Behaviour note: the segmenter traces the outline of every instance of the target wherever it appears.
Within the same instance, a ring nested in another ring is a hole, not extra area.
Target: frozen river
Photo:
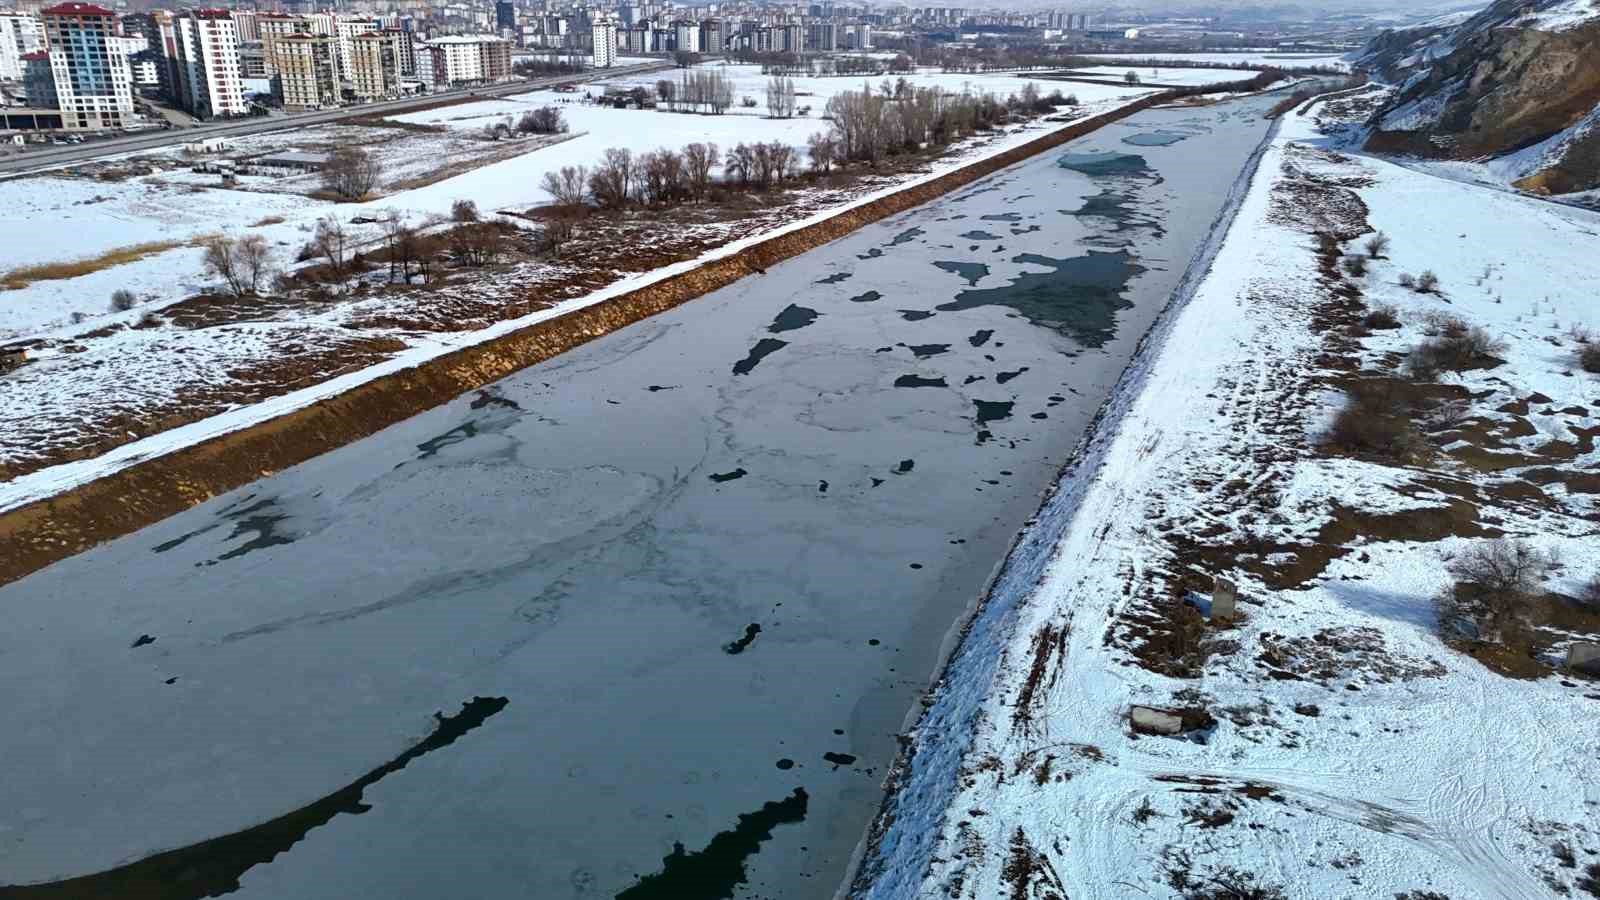
[[[880,799],[880,782],[950,628],[972,604],[1177,282],[1266,126],[1261,99],[1198,109],[1149,111],[355,443],[0,589],[1,629],[0,880],[0,897],[192,898],[230,890],[257,898],[451,897],[827,898]]]

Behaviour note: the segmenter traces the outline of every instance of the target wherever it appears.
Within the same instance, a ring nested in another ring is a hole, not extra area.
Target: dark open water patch
[[[936,261],[932,264],[941,270],[952,273],[966,280],[969,286],[976,286],[982,279],[990,274],[990,269],[986,264],[973,262],[951,261]]]
[[[765,357],[788,345],[788,342],[771,338],[763,338],[756,343],[746,358],[734,364],[732,371],[734,375],[745,375],[752,371]]]
[[[913,322],[920,321],[933,317],[936,313],[931,311],[913,310],[905,310],[903,309],[898,311],[904,320]]]
[[[975,348],[981,347],[991,339],[995,330],[987,329],[983,329],[974,333],[968,340],[970,345]]]
[[[913,374],[898,376],[893,385],[898,388],[948,387],[944,377],[932,378],[927,378]]]
[[[713,473],[708,476],[710,480],[716,483],[723,483],[739,479],[748,474],[747,470],[740,467],[729,472],[723,473]]]
[[[1141,155],[1115,152],[1088,152],[1086,153],[1067,153],[1058,158],[1058,165],[1063,168],[1094,176],[1142,174],[1150,170],[1147,161]]]
[[[882,294],[875,290],[870,290],[861,294],[851,297],[849,301],[859,303],[874,302],[882,298]]]
[[[816,310],[791,304],[776,316],[772,324],[768,329],[770,333],[780,333],[806,327],[814,323],[820,314]]]
[[[926,358],[942,354],[948,352],[951,344],[922,344],[918,345],[909,345],[908,348],[917,358]]]
[[[720,900],[734,897],[736,889],[747,882],[747,860],[759,852],[761,843],[771,839],[778,825],[803,822],[807,814],[808,796],[803,788],[796,788],[789,797],[781,801],[765,803],[759,811],[740,815],[735,829],[716,834],[702,851],[687,853],[682,844],[675,842],[672,853],[664,857],[662,871],[641,877],[637,883],[616,895],[617,900]]]
[[[1014,309],[1032,322],[1058,331],[1089,347],[1099,347],[1115,336],[1116,312],[1133,306],[1121,296],[1129,280],[1143,270],[1126,251],[1106,252],[1091,251],[1085,256],[1057,259],[1036,254],[1020,254],[1012,258],[1012,262],[1048,266],[1053,271],[1042,273],[1023,273],[1001,287],[963,291],[951,302],[935,307],[941,311],[959,311],[987,305],[1002,305]]]
[[[469,407],[474,410],[480,410],[490,406],[520,411],[521,407],[518,403],[502,396],[490,389],[478,390],[475,399],[470,402]]]
[[[1169,146],[1184,140],[1191,135],[1177,132],[1159,131],[1136,133],[1122,138],[1123,143],[1136,146]]]
[[[977,411],[976,424],[981,427],[989,422],[1003,420],[1011,417],[1015,401],[991,401],[973,400]]]
[[[240,890],[240,877],[254,866],[269,862],[290,849],[310,832],[341,814],[360,815],[373,808],[362,800],[366,789],[380,780],[405,768],[412,760],[448,746],[509,705],[505,697],[473,697],[454,716],[435,715],[435,730],[413,747],[349,785],[309,805],[252,828],[185,847],[167,851],[115,869],[56,882],[23,886],[0,886],[0,896],[12,900],[66,900],[70,898],[116,898],[120,900],[193,900],[218,896]]]
[[[841,272],[820,279],[814,283],[821,284],[836,284],[852,277],[852,273],[845,272]]]
[[[896,235],[889,243],[888,246],[897,246],[906,243],[919,237],[925,233],[923,229],[914,227]]]
[[[914,470],[915,462],[912,458],[900,461],[895,471],[898,474],[907,474]]]
[[[1039,231],[1043,228],[1035,223],[1024,227],[1014,227],[1010,229],[1010,233],[1014,236],[1018,236]]]
[[[233,531],[221,540],[226,543],[251,534],[251,538],[211,560],[196,565],[214,565],[220,562],[237,558],[257,550],[294,543],[297,536],[280,531],[279,526],[290,518],[288,514],[279,511],[277,498],[265,498],[242,507],[237,505],[219,513],[220,518],[233,522]],[[159,546],[154,550],[161,552],[215,526],[211,526]]]
[[[870,249],[865,254],[858,254],[857,259],[866,260],[882,257],[885,253],[879,248],[875,247]]]
[[[824,760],[832,764],[836,767],[852,765],[857,759],[854,755],[832,752],[825,752],[823,755]]]
[[[1015,213],[1003,213],[999,214],[982,215],[980,219],[984,221],[1019,222],[1024,218],[1021,214]]]
[[[723,646],[724,652],[730,655],[737,655],[742,653],[756,638],[763,631],[759,623],[751,623],[746,627],[742,637]]]
[[[968,240],[998,240],[1000,236],[981,230],[973,230],[960,234],[959,237]]]
[[[416,445],[418,453],[416,459],[425,460],[434,456],[443,449],[463,442],[480,434],[475,420],[469,420],[435,437]]]
[[[1029,367],[1024,366],[1017,370],[1013,371],[1001,372],[996,375],[996,382],[999,384],[1004,384],[1029,371]]]

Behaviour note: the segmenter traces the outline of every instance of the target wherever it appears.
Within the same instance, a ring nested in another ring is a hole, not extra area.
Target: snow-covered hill
[[[1600,7],[1595,0],[1501,0],[1453,27],[1428,27],[1383,33],[1366,48],[1357,64],[1399,86],[1397,91],[1375,119],[1369,149],[1451,159],[1505,159],[1496,169],[1510,182],[1533,192],[1562,194],[1600,187],[1600,48]]]

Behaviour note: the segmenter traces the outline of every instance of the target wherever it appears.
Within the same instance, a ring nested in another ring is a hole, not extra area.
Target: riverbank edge
[[[0,587],[103,542],[122,537],[214,497],[353,442],[631,324],[676,307],[876,222],[923,204],[1033,156],[1155,106],[1177,99],[1179,92],[1163,92],[1133,100],[1113,110],[1065,125],[1027,142],[809,224],[759,240],[742,249],[655,282],[362,383],[348,390],[266,420],[162,454],[0,514]]]
[[[834,898],[915,898],[937,831],[949,803],[924,798],[941,778],[951,787],[971,741],[980,702],[992,686],[992,677],[1011,624],[1011,614],[1039,583],[1044,565],[1054,557],[1055,547],[1073,521],[1122,425],[1123,418],[1141,393],[1152,366],[1164,350],[1177,319],[1207,277],[1248,195],[1258,187],[1259,166],[1280,132],[1280,120],[1274,119],[1238,175],[1212,226],[1211,237],[1198,248],[1173,294],[1136,346],[1125,368],[1090,422],[1079,443],[1041,499],[1038,511],[1015,537],[973,605],[946,638],[923,704],[909,712],[902,733],[900,753],[885,777],[883,801],[856,850]],[[909,796],[934,818],[919,817],[921,846],[901,851],[896,827]],[[953,765],[917,766],[918,758],[936,755]],[[980,662],[975,672],[961,671],[968,660]]]

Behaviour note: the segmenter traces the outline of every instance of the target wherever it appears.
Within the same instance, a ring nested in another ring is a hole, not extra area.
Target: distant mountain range
[[[1522,189],[1557,194],[1600,188],[1600,0],[1499,0],[1471,17],[1447,17],[1415,27],[1385,32],[1369,44],[1356,63],[1400,88],[1377,116],[1367,146],[1371,150],[1456,159],[1488,159],[1494,172]]]

